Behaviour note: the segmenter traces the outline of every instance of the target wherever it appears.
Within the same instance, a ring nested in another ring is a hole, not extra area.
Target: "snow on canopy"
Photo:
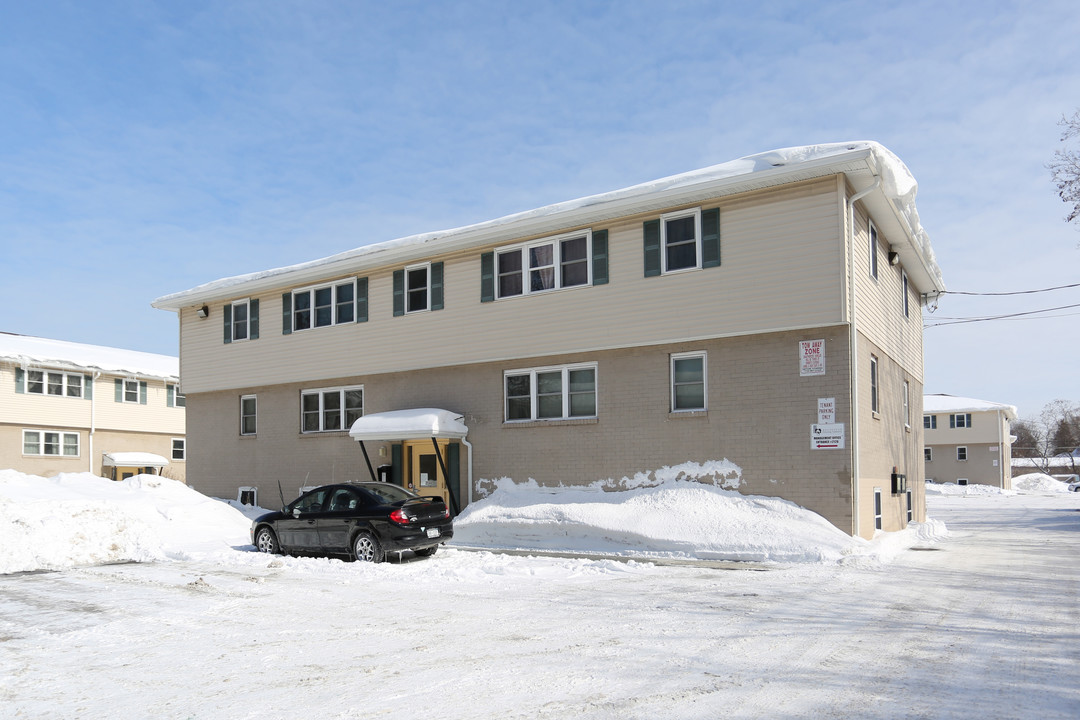
[[[1009,420],[1016,420],[1019,412],[1015,406],[970,398],[941,394],[924,395],[923,402],[924,413],[945,413],[999,411],[1004,412]]]
[[[432,408],[416,408],[411,409],[373,413],[357,419],[351,427],[349,433],[352,438],[358,441],[371,440],[404,440],[435,437],[446,438],[465,438],[468,432],[462,414],[442,409]]]
[[[103,465],[107,466],[126,467],[164,467],[169,465],[169,461],[161,455],[145,452],[132,451],[130,452],[119,452],[105,453],[103,456]]]
[[[851,141],[784,148],[750,155],[720,164],[659,179],[617,190],[554,204],[463,227],[419,234],[368,245],[304,263],[216,280],[191,289],[159,297],[151,305],[162,309],[177,310],[187,302],[242,285],[331,266],[346,266],[351,269],[366,261],[377,262],[378,256],[436,242],[465,241],[472,239],[490,241],[492,233],[507,226],[535,221],[553,222],[558,216],[595,208],[598,216],[602,207],[676,194],[702,187],[736,185],[770,173],[775,175],[796,174],[799,170],[826,167],[833,173],[845,171],[839,166],[847,160],[869,159],[881,182],[881,191],[903,219],[918,251],[924,259],[927,270],[940,288],[945,287],[929,238],[922,226],[916,206],[917,182],[905,164],[891,151],[874,141]]]
[[[21,366],[36,366],[85,371],[98,371],[110,374],[155,378],[178,381],[179,377],[179,361],[176,357],[109,347],[5,333],[0,333],[0,360],[7,360]]]

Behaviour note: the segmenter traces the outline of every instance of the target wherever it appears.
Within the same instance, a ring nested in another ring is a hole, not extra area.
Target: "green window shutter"
[[[644,277],[660,276],[662,267],[661,260],[660,233],[660,219],[645,221],[643,227],[644,253]]]
[[[147,383],[144,381],[139,381],[139,403],[143,405],[147,404]]]
[[[224,335],[223,340],[226,345],[232,342],[232,305],[228,303],[224,305],[223,312],[223,329]]]
[[[702,268],[719,267],[721,263],[720,250],[720,213],[719,208],[703,210],[701,215],[702,229]]]
[[[249,303],[249,339],[253,340],[259,338],[259,299],[252,299]]]
[[[955,414],[950,414],[950,428],[953,429],[956,427],[955,418]]]
[[[16,393],[25,393],[25,371],[21,368],[15,368],[15,388]]]
[[[85,375],[84,378],[84,399],[92,399],[93,395],[93,385],[94,383],[92,375]]]
[[[175,391],[174,386],[170,385],[167,385],[167,407],[175,407],[175,401],[174,397]]]
[[[357,278],[356,285],[356,322],[368,322],[368,277]]]
[[[396,270],[393,274],[393,316],[400,316],[404,314],[404,270]]]
[[[970,413],[965,415],[965,420],[967,429],[972,427],[972,417]]]
[[[292,293],[288,292],[282,294],[282,334],[285,335],[291,334],[292,330]]]
[[[400,486],[404,487],[403,476],[403,445],[399,443],[391,445],[391,483]]]
[[[608,283],[608,231],[605,229],[592,232],[592,261],[593,285],[600,285]]]
[[[123,401],[123,394],[124,390],[123,385],[123,380],[119,378],[114,378],[115,394],[115,401],[122,403]]]
[[[431,263],[430,274],[430,287],[431,309],[432,311],[444,309],[444,266],[443,262]]]
[[[488,252],[481,255],[481,302],[490,302],[494,300],[494,252]]]
[[[447,481],[448,487],[452,489],[450,494],[456,498],[466,497],[468,493],[463,493],[460,485],[461,481],[460,476],[460,443],[450,443],[447,447],[447,470],[448,476]]]

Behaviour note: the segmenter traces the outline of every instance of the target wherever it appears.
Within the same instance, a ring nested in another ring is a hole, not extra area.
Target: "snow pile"
[[[62,474],[49,480],[11,470],[0,471],[0,574],[43,569],[56,569],[113,562],[182,559],[211,556],[249,543],[250,520],[227,505],[206,497],[179,482],[159,476],[139,475],[118,483],[87,473]]]
[[[1001,489],[993,486],[977,484],[959,485],[952,483],[937,483],[926,481],[926,495],[957,496],[982,496],[1001,495],[1008,496],[1018,494],[1014,491]]]
[[[946,534],[941,523],[890,535],[889,542],[870,542],[847,535],[819,515],[784,499],[744,495],[721,487],[678,479],[661,479],[657,485],[612,492],[605,491],[606,481],[587,486],[544,488],[531,481],[519,485],[503,479],[488,498],[472,503],[455,521],[454,545],[490,549],[578,553],[640,558],[674,558],[771,562],[836,562],[856,555],[885,560],[907,547]]]
[[[1065,493],[1069,492],[1068,484],[1062,482],[1046,474],[1038,473],[1032,473],[1014,477],[1012,483],[1015,490],[1027,494],[1042,494]]]

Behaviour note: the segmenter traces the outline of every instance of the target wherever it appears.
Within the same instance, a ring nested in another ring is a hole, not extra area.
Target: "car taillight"
[[[407,525],[415,521],[415,518],[409,517],[400,508],[390,512],[389,519],[393,522],[403,525]]]
[[[444,509],[444,518],[446,519],[450,518],[450,512],[448,508],[446,509]]]

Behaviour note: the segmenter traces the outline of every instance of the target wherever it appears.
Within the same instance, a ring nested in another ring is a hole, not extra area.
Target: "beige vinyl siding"
[[[943,444],[960,445],[980,443],[987,444],[996,444],[1002,439],[1010,435],[999,412],[971,412],[972,428],[951,428],[949,417],[953,414],[969,414],[965,412],[956,412],[924,412],[923,414],[932,414],[937,416],[937,428],[925,431],[927,445]],[[922,424],[922,415],[918,420]]]
[[[181,360],[186,394],[331,378],[663,343],[833,324],[843,321],[843,259],[840,248],[841,221],[835,177],[701,204],[701,208],[720,207],[721,267],[643,278],[642,221],[660,216],[660,211],[591,225],[593,230],[609,229],[609,283],[480,303],[480,259],[483,251],[532,239],[512,236],[490,247],[429,259],[444,262],[445,310],[392,317],[392,274],[398,265],[356,274],[368,278],[369,321],[281,334],[281,296],[287,287],[257,296],[260,301],[260,339],[223,344],[222,303],[214,304],[207,319],[197,319],[194,308],[181,310]]]
[[[909,315],[905,317],[903,311],[903,284],[902,265],[890,266],[888,262],[889,241],[878,223],[878,276],[876,280],[870,276],[868,220],[861,203],[856,203],[854,237],[856,296],[856,318],[859,331],[921,382],[924,380],[923,367],[922,311],[919,292],[909,278],[908,297]]]
[[[147,404],[115,402],[115,378],[111,376],[103,376],[97,379],[94,389],[95,397],[94,417],[96,426],[101,429],[128,430],[137,429],[142,432],[151,433],[172,433],[181,437],[185,431],[185,409],[168,407],[166,383],[162,380],[141,380],[147,383]]]
[[[89,399],[25,393],[16,393],[15,388],[15,366],[5,364],[0,367],[0,422],[24,424],[28,427],[44,426],[49,427],[66,427],[70,428],[89,427],[91,402]]]

